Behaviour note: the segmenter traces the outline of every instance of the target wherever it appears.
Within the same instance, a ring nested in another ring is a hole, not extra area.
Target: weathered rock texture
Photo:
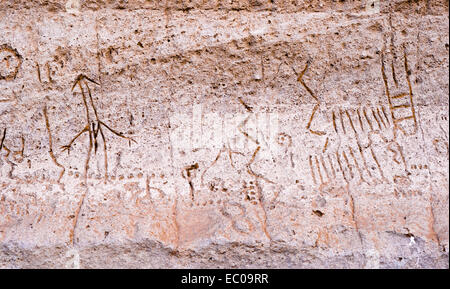
[[[2,0],[0,10],[0,268],[56,267],[177,268],[219,267],[300,268],[448,268],[449,233],[449,125],[449,36],[448,1],[439,1],[223,0],[38,1]]]

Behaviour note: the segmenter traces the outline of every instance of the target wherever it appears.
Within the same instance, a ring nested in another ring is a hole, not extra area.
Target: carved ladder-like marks
[[[414,135],[417,131],[418,128],[413,99],[413,95],[410,77],[411,72],[409,68],[405,47],[403,47],[403,64],[408,91],[392,94],[392,86],[389,86],[388,76],[387,78],[384,56],[382,53],[381,64],[381,73],[385,87],[385,91],[390,109],[394,127],[394,131],[395,133],[398,129],[406,135]],[[398,87],[398,82],[393,63],[391,65],[392,75],[392,79],[394,83],[394,87]]]

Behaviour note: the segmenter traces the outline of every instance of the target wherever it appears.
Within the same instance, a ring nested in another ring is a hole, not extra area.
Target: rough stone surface
[[[164,1],[68,0],[43,1],[2,0],[0,6],[0,268],[347,268],[449,268],[449,122],[449,34],[448,1],[384,1],[366,0],[356,1],[168,0]]]

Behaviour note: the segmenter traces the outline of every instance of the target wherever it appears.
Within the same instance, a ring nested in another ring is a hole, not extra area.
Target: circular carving
[[[277,137],[277,143],[282,146],[290,147],[292,143],[292,137],[289,135],[285,133],[279,133]]]
[[[21,55],[17,51],[17,50],[13,48],[6,44],[2,44],[4,45],[0,45],[0,80],[11,80],[15,78],[19,70],[22,63],[22,59]]]

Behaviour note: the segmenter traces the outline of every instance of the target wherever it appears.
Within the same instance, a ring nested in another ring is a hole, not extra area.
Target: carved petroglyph
[[[285,133],[279,133],[277,139],[277,143],[282,146],[286,147],[286,148],[291,146],[292,144],[292,138],[289,134]]]
[[[189,185],[190,191],[191,200],[194,201],[195,199],[195,189],[193,183],[193,179],[195,176],[195,171],[200,168],[199,167],[198,163],[195,163],[195,164],[185,167],[183,171],[182,172],[182,177],[186,179],[187,180]]]
[[[92,150],[97,154],[98,144],[98,134],[100,133],[103,142],[104,164],[104,169],[105,183],[108,178],[108,167],[107,144],[103,128],[105,128],[117,136],[128,140],[130,146],[132,142],[136,142],[133,138],[127,137],[108,126],[107,124],[100,120],[88,83],[88,81],[98,85],[98,83],[91,79],[81,74],[75,80],[72,90],[77,86],[79,86],[86,113],[86,125],[68,144],[63,146],[63,151],[67,150],[69,152],[72,145],[76,139],[86,132],[89,134],[89,143],[85,166],[85,177],[86,179],[89,168],[89,164]],[[93,110],[95,119],[91,120],[89,108]],[[83,83],[86,88],[89,98],[88,100],[83,87]],[[87,102],[90,101],[90,106]]]
[[[232,224],[233,229],[242,234],[247,234],[254,230],[254,226],[252,222],[246,218],[246,210],[244,206],[236,202],[225,202],[221,208],[221,212],[224,216],[229,218]]]
[[[0,80],[11,80],[15,79],[18,73],[22,63],[22,57],[17,50],[6,44],[2,44],[4,45],[0,45]]]
[[[3,147],[3,145],[6,135],[6,128],[4,128],[3,133],[0,144],[0,152]]]
[[[405,175],[409,173],[402,147],[396,141],[380,142],[376,144],[371,143],[365,147],[357,143],[355,147],[350,146],[341,147],[333,153],[308,156],[308,161],[312,178],[315,184],[338,183],[343,182],[347,184],[353,181],[359,183],[363,182],[370,185],[374,185],[381,182],[393,183],[396,174]],[[381,144],[385,151],[381,154],[384,156],[381,159],[379,148]],[[390,167],[389,172],[396,172],[394,175],[386,174],[385,169]]]
[[[6,127],[3,131],[3,134],[0,148],[1,148],[5,151],[6,151],[5,159],[7,159],[7,161],[12,161],[15,163],[21,163],[24,159],[25,142],[25,138],[22,136],[20,136],[20,140],[21,146],[20,144],[20,149],[17,150],[11,149],[6,145],[6,131],[7,133]]]
[[[52,69],[49,63],[50,62],[46,62],[44,66],[41,68],[42,67],[38,64],[40,63],[36,63],[36,67],[37,77],[40,83],[53,83],[54,81],[52,77],[53,73]],[[45,74],[45,78],[44,80],[44,76]]]
[[[251,175],[257,179],[261,179],[268,183],[269,183],[273,184],[274,182],[261,175],[262,174],[255,173],[251,166],[254,162],[257,155],[261,147],[259,145],[255,150],[248,164],[247,165],[247,172]]]
[[[416,114],[414,104],[412,87],[410,79],[411,71],[408,64],[406,49],[407,48],[403,47],[403,66],[408,89],[406,92],[392,93],[392,86],[389,85],[389,81],[386,72],[384,54],[382,54],[381,63],[381,71],[383,80],[385,87],[385,91],[391,113],[391,117],[393,121],[394,129],[394,136],[399,131],[406,135],[411,135],[416,133],[418,129]],[[392,81],[394,82],[396,88],[399,86],[393,62],[391,62]]]
[[[442,76],[448,66],[448,38],[444,33],[449,18],[436,13],[435,4],[368,1],[340,1],[288,4],[278,1],[253,1],[249,6],[242,1],[217,5],[170,1],[77,1],[66,1],[62,4],[30,4],[20,13],[10,13],[16,3],[9,1],[0,20],[0,41],[18,50],[4,49],[0,58],[0,237],[0,268],[10,256],[10,245],[31,247],[27,260],[46,254],[37,264],[48,264],[48,256],[59,256],[61,264],[74,268],[103,265],[112,266],[181,267],[230,266],[292,266],[398,267],[414,265],[411,256],[424,258],[423,268],[446,264],[448,224],[442,221],[448,208],[448,114],[447,79]],[[413,4],[417,12],[405,14]],[[400,232],[397,240],[387,232]],[[389,26],[397,31],[389,36]],[[436,232],[441,240],[435,245]]]
[[[53,149],[53,140],[50,125],[47,109],[47,106],[44,106],[43,111],[45,122],[46,127],[48,135],[49,154],[51,158],[55,165],[62,169],[59,176],[57,180],[58,182],[59,183],[65,172],[65,167],[61,164],[58,161],[54,154]]]
[[[314,93],[307,85],[304,81],[303,77],[307,70],[310,64],[310,61],[308,61],[305,66],[301,73],[299,74],[297,79],[302,85],[306,90],[311,97],[318,103],[314,105],[309,120],[306,126],[306,129],[310,132],[317,135],[321,136],[326,134],[325,132],[316,130],[312,128],[312,123],[315,115],[319,107],[320,102],[318,98]],[[294,73],[296,73],[297,74],[294,68],[293,67]]]
[[[402,108],[411,108],[411,118],[417,127],[412,99],[412,91],[409,77],[408,64],[405,51],[404,58],[404,66],[409,90],[408,94],[400,94],[391,97],[385,71],[384,59],[382,62],[381,69],[391,112],[391,119],[389,118],[383,105],[355,108],[357,109],[331,109],[330,117],[334,133],[341,135],[354,134],[356,141],[357,147],[348,147],[340,150],[327,152],[331,140],[329,136],[331,132],[325,132],[313,128],[313,122],[320,106],[320,100],[313,91],[306,83],[303,78],[307,71],[311,61],[308,61],[302,71],[298,75],[298,81],[316,103],[313,107],[306,126],[307,130],[314,135],[326,137],[323,142],[322,155],[310,155],[308,160],[311,171],[311,176],[315,184],[326,183],[335,178],[336,173],[340,174],[343,180],[347,183],[351,180],[358,177],[361,182],[370,183],[364,175],[370,178],[377,173],[368,167],[368,161],[375,164],[381,180],[387,180],[383,171],[383,164],[379,161],[375,150],[369,146],[363,146],[359,141],[359,133],[368,133],[376,131],[382,131],[391,129],[391,122],[394,129],[404,131],[400,124],[402,120],[395,116],[392,112]],[[69,151],[75,140],[86,132],[89,134],[89,144],[84,176],[87,176],[91,151],[97,152],[98,146],[98,134],[102,137],[103,143],[105,174],[105,182],[108,178],[108,162],[106,141],[103,128],[105,128],[120,137],[126,139],[130,142],[134,140],[119,133],[100,120],[92,96],[88,82],[98,83],[83,75],[79,75],[72,88],[79,86],[86,112],[87,125],[62,149]],[[253,109],[239,96],[238,101],[250,114],[238,125],[238,131],[256,145],[260,144],[257,138],[252,136],[244,129],[253,113]],[[393,153],[392,161],[405,167],[407,172],[405,158],[398,144],[385,140],[387,150]],[[247,165],[247,173],[268,183],[274,182],[252,170],[252,164],[261,148],[259,145],[254,151]],[[280,145],[288,147],[292,146],[292,138],[286,134],[280,134],[277,141]],[[231,166],[233,166],[232,154],[244,154],[224,147],[210,166],[213,166],[223,152],[227,151]],[[192,200],[194,198],[194,189],[190,174],[193,168],[189,167],[183,171],[183,178],[187,178],[191,191]],[[408,105],[392,105],[392,99],[399,99],[406,96],[410,101]],[[50,155],[57,166],[61,168],[61,174],[58,178],[59,181],[64,173],[64,168],[56,159],[50,147]],[[44,114],[51,146],[51,135],[46,108]],[[46,65],[49,82],[52,82],[50,69],[48,63]],[[398,81],[393,70],[392,74],[394,83],[398,85]],[[37,63],[38,77],[42,82],[40,68]],[[90,114],[91,109],[94,113],[94,119]],[[203,171],[202,178],[205,173],[208,168]],[[9,156],[9,149],[5,146]],[[438,145],[438,140],[433,143]]]
[[[331,176],[337,172],[341,180],[348,184],[353,178],[368,184],[374,182],[393,182],[394,175],[386,177],[385,168],[394,165],[403,168],[403,173],[408,174],[406,159],[401,145],[395,140],[399,131],[408,136],[417,133],[417,121],[410,78],[411,72],[409,68],[406,51],[404,47],[403,60],[403,65],[408,92],[392,95],[386,74],[385,61],[382,55],[381,60],[381,73],[388,104],[388,110],[383,104],[367,106],[362,106],[355,108],[331,108],[325,111],[324,117],[330,121],[331,131],[322,131],[314,127],[314,121],[321,105],[320,99],[305,82],[303,78],[310,64],[310,61],[298,76],[298,80],[315,102],[305,128],[312,134],[322,138],[323,146],[320,155],[308,155],[307,160],[312,180],[316,184],[324,184],[332,181],[336,183],[337,179]],[[394,69],[391,70],[392,81],[395,87],[400,87],[399,80]],[[331,141],[338,142],[336,151],[326,153]],[[347,136],[346,142],[350,141],[346,147],[342,143],[342,136]],[[402,109],[409,112],[402,116],[398,113]],[[377,155],[382,151],[385,157],[381,158]],[[373,141],[374,137],[378,141]]]
[[[366,134],[370,132],[377,131],[385,132],[391,130],[390,120],[386,113],[386,108],[382,105],[374,107],[368,107],[364,106],[354,109],[350,108],[344,110],[340,109],[337,111],[332,110],[331,115],[334,132],[338,134],[354,136],[357,138],[362,134]]]

